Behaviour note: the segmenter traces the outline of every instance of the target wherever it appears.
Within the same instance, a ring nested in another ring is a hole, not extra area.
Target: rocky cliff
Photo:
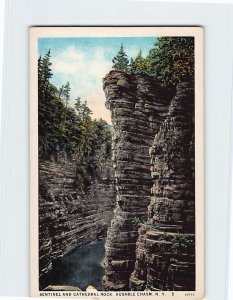
[[[112,71],[104,79],[104,89],[106,96],[106,105],[111,111],[114,131],[113,140],[113,160],[116,182],[117,204],[111,224],[107,234],[106,248],[104,285],[106,290],[142,290],[146,289],[155,290],[189,290],[193,288],[195,263],[194,258],[194,206],[194,128],[193,111],[194,97],[192,87],[184,83],[179,85],[175,95],[166,91],[155,78],[144,75],[131,75],[116,71]]]
[[[106,235],[106,232],[111,220],[115,203],[115,194],[113,174],[113,170],[111,160],[108,160],[100,173],[99,177],[95,179],[85,192],[81,192],[76,185],[76,162],[69,159],[59,158],[58,161],[41,160],[39,164],[39,180],[40,184],[39,191],[39,252],[40,262],[39,260],[40,275],[45,274],[52,266],[53,260],[71,251],[75,248],[79,246],[95,240],[99,237]]]
[[[137,258],[134,271],[130,280],[130,288],[133,290],[142,290],[146,289],[153,290],[195,290],[195,209],[194,136],[194,92],[192,87],[187,83],[182,83],[177,86],[177,91],[176,95],[171,102],[167,118],[156,135],[151,149],[150,150],[151,156],[152,194],[148,211],[148,218],[146,223],[140,228],[136,251]]]
[[[138,227],[139,223],[145,221],[147,216],[147,208],[150,202],[151,181],[149,148],[152,144],[155,136],[159,129],[167,114],[171,99],[171,94],[165,92],[158,81],[148,76],[134,75],[130,75],[117,71],[111,71],[104,79],[104,89],[106,96],[106,107],[111,110],[114,131],[113,136],[113,164],[115,172],[117,205],[112,222],[107,234],[105,264],[106,274],[102,281],[107,290],[129,290],[129,279],[134,267],[136,255],[135,251],[136,243],[138,236]]]

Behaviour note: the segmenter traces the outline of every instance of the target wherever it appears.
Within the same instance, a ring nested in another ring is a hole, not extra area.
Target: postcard
[[[203,148],[203,29],[199,27],[135,27],[127,26],[89,27],[30,27],[30,234],[31,296],[68,297],[95,299],[204,299],[204,171]]]

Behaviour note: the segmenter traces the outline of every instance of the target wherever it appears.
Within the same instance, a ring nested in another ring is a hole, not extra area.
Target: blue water
[[[88,285],[92,285],[98,290],[103,290],[101,279],[104,274],[103,261],[105,252],[104,247],[105,240],[100,240],[88,244],[81,247],[77,248],[63,257],[56,260],[53,264],[52,270],[45,276],[40,280],[40,285],[42,289],[49,285],[69,285],[78,287],[84,291]]]

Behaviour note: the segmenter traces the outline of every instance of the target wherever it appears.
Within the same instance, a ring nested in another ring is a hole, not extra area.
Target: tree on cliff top
[[[178,83],[184,81],[194,81],[194,37],[158,37],[154,46],[149,52],[146,58],[143,58],[141,49],[135,59],[131,58],[130,64],[122,44],[118,53],[113,60],[113,69],[133,73],[131,74],[140,73],[145,73],[152,76],[155,76],[161,80],[163,85],[168,87],[174,86]]]
[[[131,72],[134,73],[147,72],[147,63],[145,58],[143,58],[141,49],[138,54],[135,59],[136,60],[131,59],[131,65],[130,63],[131,68]]]
[[[128,71],[128,69],[129,61],[126,53],[124,49],[123,45],[122,43],[119,51],[116,56],[112,59],[113,64],[112,68],[115,70],[126,72]]]
[[[135,61],[132,57],[130,60],[129,69],[129,70],[133,75],[136,71],[136,68]]]
[[[184,81],[194,81],[194,37],[161,37],[157,39],[154,48],[150,50],[148,55],[146,59],[147,61],[147,70],[150,75],[155,75],[162,80],[163,85],[167,86],[171,85],[175,85],[179,82]]]

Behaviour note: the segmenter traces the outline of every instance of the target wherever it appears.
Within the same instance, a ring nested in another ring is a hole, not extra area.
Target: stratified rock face
[[[111,160],[107,161],[101,173],[99,178],[95,180],[85,193],[81,193],[75,185],[76,175],[76,162],[61,157],[57,162],[53,161],[40,161],[39,166],[39,180],[40,184],[39,193],[39,260],[40,275],[45,274],[52,266],[52,261],[60,256],[62,256],[77,247],[95,240],[99,237],[106,236],[106,232],[112,218],[115,202],[115,198],[114,175]]]
[[[195,227],[195,207],[194,140],[194,95],[193,86],[187,83],[182,83],[177,86],[177,92],[171,103],[167,117],[155,138],[151,150],[151,172],[153,183],[151,200],[148,209],[148,218],[147,223],[140,228],[136,251],[137,258],[134,271],[130,280],[130,289],[135,290],[195,290],[195,243],[194,239]]]
[[[138,224],[147,218],[147,208],[150,201],[150,192],[152,184],[151,177],[149,148],[152,144],[156,133],[167,115],[168,110],[171,99],[171,95],[165,92],[157,80],[145,75],[131,75],[116,71],[111,71],[104,79],[104,89],[106,96],[106,107],[111,110],[114,131],[113,138],[113,164],[115,171],[117,203],[110,229],[108,231],[106,245],[105,264],[106,274],[102,280],[106,290],[129,290],[129,279],[134,267],[136,255],[135,253],[136,243],[138,236]]]

